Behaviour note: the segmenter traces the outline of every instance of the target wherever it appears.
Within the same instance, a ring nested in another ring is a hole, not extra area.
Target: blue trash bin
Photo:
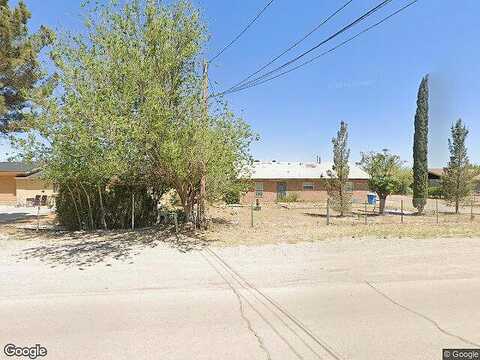
[[[367,195],[368,200],[368,204],[371,205],[376,205],[377,195],[375,193],[371,193]]]

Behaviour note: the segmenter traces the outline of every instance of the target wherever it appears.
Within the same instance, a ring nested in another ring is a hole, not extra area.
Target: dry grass
[[[210,207],[209,214],[213,220],[209,230],[204,233],[197,233],[184,229],[183,239],[201,240],[203,244],[229,245],[240,244],[251,245],[255,244],[292,243],[340,238],[360,238],[365,237],[386,238],[390,237],[421,238],[454,237],[480,237],[480,207],[474,207],[475,218],[471,219],[471,207],[465,207],[459,215],[453,214],[452,209],[442,202],[438,203],[440,211],[438,218],[435,212],[436,202],[431,200],[427,207],[425,216],[414,215],[410,197],[391,197],[387,204],[388,214],[380,217],[370,205],[368,209],[366,226],[365,221],[365,208],[363,204],[354,204],[352,211],[348,216],[340,217],[334,211],[330,212],[330,225],[327,225],[326,212],[326,204],[293,203],[282,205],[263,205],[261,210],[253,212],[253,228],[251,224],[251,207],[234,208],[222,206]],[[29,216],[23,219],[0,224],[0,234],[19,240],[53,240],[58,241],[75,239],[84,241],[111,240],[128,241],[150,243],[157,232],[164,232],[162,238],[168,237],[162,228],[153,228],[149,230],[97,232],[59,232],[48,230],[55,222],[54,214],[40,216],[40,226],[47,229],[39,232],[33,231],[36,227],[36,216]],[[402,218],[400,210],[403,199],[405,214]]]
[[[373,207],[368,207],[367,220],[366,226],[364,205],[355,205],[351,214],[345,217],[340,217],[331,210],[330,223],[327,227],[326,210],[323,204],[301,204],[263,206],[261,210],[253,212],[253,228],[251,224],[251,207],[233,208],[217,207],[209,210],[214,222],[206,235],[207,239],[227,245],[234,244],[262,244],[286,242],[290,243],[350,237],[375,237],[379,238],[396,237],[421,238],[470,236],[480,236],[480,216],[478,215],[472,220],[470,214],[466,212],[456,215],[449,212],[439,212],[438,223],[436,213],[428,211],[426,216],[417,216],[408,211],[413,209],[407,208],[403,220],[400,212],[396,212],[395,204],[390,207],[391,213],[381,216],[373,213]]]

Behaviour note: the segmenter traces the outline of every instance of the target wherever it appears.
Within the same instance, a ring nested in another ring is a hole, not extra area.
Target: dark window
[[[263,197],[263,193],[264,189],[263,187],[263,183],[258,182],[256,183],[255,184],[255,196],[260,198]]]

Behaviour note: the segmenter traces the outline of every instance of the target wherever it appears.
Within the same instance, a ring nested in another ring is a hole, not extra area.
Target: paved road
[[[75,256],[78,243],[32,245],[31,243],[9,244],[0,247],[0,344],[33,345],[39,343],[48,349],[47,359],[333,359],[383,360],[394,359],[428,360],[441,358],[441,349],[445,347],[480,347],[480,290],[479,239],[417,240],[361,240],[349,239],[310,244],[228,248],[181,253],[165,246],[134,250],[132,257],[120,259],[104,257],[99,261],[90,263],[87,257],[81,263],[64,261],[66,245],[70,256]],[[31,253],[40,246],[41,251]]]

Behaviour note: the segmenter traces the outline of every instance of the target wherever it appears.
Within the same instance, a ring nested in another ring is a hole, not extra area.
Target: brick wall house
[[[445,168],[430,168],[432,169],[428,169],[428,176],[429,186],[434,187],[440,187],[442,183],[442,177],[444,176],[445,172]],[[473,179],[474,185],[474,191],[476,194],[480,194],[480,175],[478,175]]]
[[[250,190],[242,197],[241,203],[246,204],[255,202],[257,198],[262,203],[271,203],[276,201],[289,194],[296,193],[298,201],[311,202],[317,202],[326,201],[328,197],[327,188],[327,184],[332,168],[332,164],[326,163],[319,164],[315,163],[289,162],[279,162],[275,161],[265,162],[255,161],[249,175],[251,186]],[[350,164],[350,174],[349,187],[352,191],[354,200],[360,201],[364,202],[369,192],[368,183],[369,178],[367,174],[361,170],[357,165]]]

